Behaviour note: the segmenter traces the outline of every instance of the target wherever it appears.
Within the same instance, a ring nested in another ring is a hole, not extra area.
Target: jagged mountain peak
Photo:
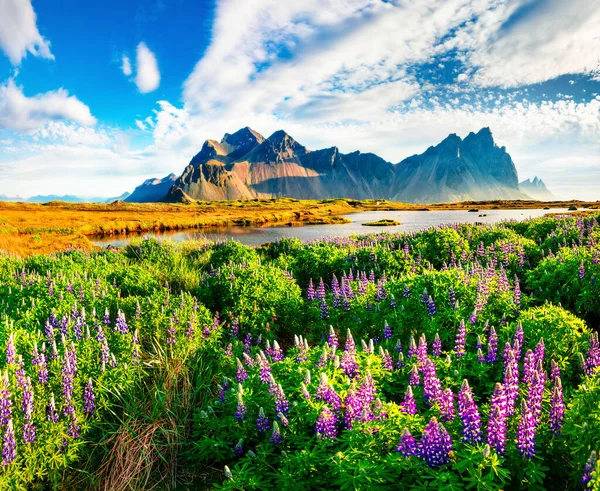
[[[521,190],[537,200],[547,201],[551,201],[556,200],[556,198],[551,191],[549,191],[543,180],[536,176],[535,175],[533,179],[529,178],[519,183],[519,186]]]
[[[250,142],[258,144],[262,143],[264,141],[264,137],[258,132],[247,126],[232,134],[226,133],[221,141],[222,145],[224,143],[237,147],[250,143]]]

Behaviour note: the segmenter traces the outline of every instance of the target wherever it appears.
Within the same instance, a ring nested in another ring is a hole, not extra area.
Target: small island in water
[[[397,226],[401,224],[400,222],[392,219],[381,219],[381,220],[370,222],[366,222],[361,225],[365,226]]]

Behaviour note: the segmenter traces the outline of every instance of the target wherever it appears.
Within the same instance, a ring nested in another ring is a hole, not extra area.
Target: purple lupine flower
[[[423,374],[423,392],[425,401],[432,405],[437,399],[441,392],[441,383],[437,377],[435,364],[430,359],[426,358],[422,366],[421,370]]]
[[[490,406],[490,413],[487,428],[487,443],[501,455],[504,455],[506,442],[506,398],[502,384],[496,383],[494,392],[491,399]]]
[[[417,414],[417,408],[415,399],[413,394],[412,387],[409,385],[405,394],[404,400],[402,404],[400,405],[401,411],[407,414],[411,414],[412,415]]]
[[[34,443],[36,436],[35,427],[33,423],[34,397],[30,377],[26,377],[23,389],[22,404],[22,411],[24,423],[23,426],[23,432],[22,439],[28,444]]]
[[[319,438],[335,439],[337,436],[337,418],[335,414],[328,406],[324,406],[315,424],[315,432]]]
[[[521,399],[521,415],[517,430],[517,441],[516,445],[521,455],[529,459],[533,458],[536,452],[535,449],[536,422],[531,409],[525,399]]]
[[[301,389],[302,395],[304,399],[309,400],[311,397],[309,392],[304,382],[302,382],[301,385]]]
[[[330,326],[329,335],[328,333],[327,342],[328,346],[333,349],[337,349],[339,344],[338,338],[332,326]]]
[[[446,388],[445,390],[440,393],[437,399],[437,403],[439,407],[440,411],[440,418],[444,421],[450,421],[454,419],[455,412],[454,405],[454,394],[450,388]]]
[[[600,345],[597,332],[593,332],[590,336],[590,341],[589,346],[586,353],[587,357],[584,359],[583,368],[587,375],[592,375],[600,364]]]
[[[411,371],[409,379],[409,385],[412,386],[416,386],[420,384],[420,376],[419,372],[418,367],[417,365],[414,365]]]
[[[340,366],[344,371],[348,377],[353,378],[358,374],[359,366],[356,360],[356,356],[355,352],[344,351],[340,364]]]
[[[351,430],[353,427],[353,421],[360,415],[362,408],[362,403],[356,389],[354,381],[348,391],[345,401],[345,407],[346,409],[344,417],[344,424],[347,430]]]
[[[101,347],[101,357],[102,371],[104,371],[107,364],[109,364],[110,358],[110,351],[108,343],[106,339],[103,340]]]
[[[521,322],[519,322],[516,329],[513,340],[513,351],[517,360],[520,360],[521,356],[521,349],[524,343],[524,331]]]
[[[307,300],[311,301],[315,299],[315,291],[312,278],[310,278],[309,283],[307,290]]]
[[[493,326],[490,329],[490,333],[488,339],[488,348],[486,358],[486,363],[491,364],[496,363],[498,344],[498,337],[496,332]]]
[[[129,328],[126,322],[125,316],[123,312],[119,309],[117,315],[114,328],[115,332],[119,332],[122,334],[127,334]]]
[[[441,340],[439,336],[439,333],[436,333],[432,346],[432,355],[435,356],[441,356],[442,352],[442,345]]]
[[[232,448],[232,452],[238,457],[244,454],[243,441],[243,439],[239,439],[236,445]]]
[[[259,433],[260,434],[262,434],[269,430],[270,430],[270,426],[269,421],[265,414],[264,410],[261,406],[259,409],[258,417],[256,419],[256,426]]]
[[[273,362],[278,362],[283,360],[284,358],[284,354],[277,341],[275,340],[273,343],[273,347],[271,351],[271,358]]]
[[[384,321],[383,337],[384,341],[386,339],[390,339],[392,336],[392,330],[387,321]]]
[[[555,435],[560,435],[564,418],[565,406],[564,407],[562,385],[560,377],[559,376],[554,379],[554,387],[551,398],[550,417],[550,424],[551,432]]]
[[[534,355],[532,351],[528,350],[525,354],[523,365],[523,382],[527,384],[531,383],[535,370],[535,364]]]
[[[597,462],[597,455],[596,451],[592,451],[589,458],[584,467],[584,471],[580,482],[584,485],[585,488],[591,487],[587,484],[589,484],[592,478],[592,473],[596,470]]]
[[[583,279],[585,276],[585,266],[583,260],[580,265],[578,277],[580,278],[578,279]]]
[[[410,457],[417,454],[417,444],[414,438],[408,429],[404,428],[398,445],[396,451],[400,453],[403,457]]]
[[[545,353],[545,346],[543,338],[540,338],[540,339],[534,350],[534,358],[536,366],[541,362],[543,365]]]
[[[315,368],[323,368],[326,366],[329,355],[327,348],[328,347],[324,345],[322,353],[319,359],[315,365]]]
[[[14,333],[11,333],[9,336],[6,349],[6,363],[9,364],[14,364],[16,359],[16,352],[14,340]]]
[[[241,383],[245,381],[248,377],[248,374],[239,358],[237,358],[237,366],[236,377],[238,382]]]
[[[269,441],[275,445],[280,445],[283,441],[283,437],[281,433],[277,422],[275,420],[273,423],[273,429],[272,434]]]
[[[325,286],[322,278],[320,278],[319,284],[317,288],[315,298],[322,300],[325,299],[326,295]]]
[[[225,395],[227,391],[230,387],[230,380],[226,377],[224,377],[222,383],[219,388],[218,393],[220,402],[224,403],[225,399]]]
[[[418,351],[417,346],[415,342],[414,336],[411,335],[409,342],[409,346],[408,350],[407,355],[409,358],[418,354]]]
[[[506,398],[506,412],[507,416],[511,416],[514,412],[515,401],[518,395],[519,375],[519,367],[513,351],[509,343],[507,341],[503,354],[504,360],[504,382],[503,386]]]
[[[241,392],[238,392],[238,399],[237,408],[235,414],[236,419],[239,421],[246,419],[247,415],[247,410],[245,405],[243,401],[242,394]]]
[[[396,363],[395,368],[398,370],[402,369],[405,365],[404,358],[404,356],[402,352],[399,352],[398,355],[398,359]],[[418,376],[418,371],[417,373],[417,378]]]
[[[461,420],[463,429],[463,442],[477,444],[481,442],[481,419],[476,405],[474,401],[471,389],[466,379],[465,379],[458,394],[458,408],[459,416]]]
[[[382,360],[382,368],[387,371],[392,371],[394,367],[393,366],[393,362],[392,358],[387,349],[384,350],[381,346],[379,348],[380,356]]]
[[[557,379],[561,377],[561,371],[559,366],[556,362],[555,360],[551,360],[551,366],[550,381],[553,382]]]
[[[46,385],[48,381],[48,373],[46,357],[43,351],[38,355],[37,359],[38,371],[38,380],[41,385]]]
[[[257,355],[257,362],[259,366],[259,375],[260,381],[267,384],[269,380],[269,376],[271,372],[271,368],[269,363],[266,357],[262,351]]]
[[[403,348],[400,340],[397,340],[396,346],[396,350],[399,354],[400,353],[403,351]]]
[[[433,317],[436,313],[436,308],[435,303],[433,297],[429,297],[427,302],[427,306],[428,312],[429,317]]]
[[[95,411],[95,398],[93,386],[91,377],[85,385],[83,398],[84,406],[84,411],[88,416],[92,416]]]
[[[456,297],[455,292],[453,287],[450,287],[448,294],[448,302],[449,306],[453,309],[456,309]]]
[[[326,301],[325,298],[322,298],[321,300],[320,307],[320,311],[321,319],[324,320],[328,318],[328,306]]]
[[[3,450],[2,454],[3,458],[2,465],[7,465],[12,463],[16,458],[16,442],[12,419],[9,419],[6,425],[3,441]]]
[[[282,388],[281,384],[277,384],[277,390],[274,395],[275,401],[275,406],[276,412],[280,412],[286,415],[289,410],[289,403]]]
[[[11,419],[12,409],[11,393],[9,390],[9,382],[8,373],[7,370],[2,378],[2,387],[0,390],[0,425],[7,425]]]
[[[513,301],[516,306],[520,305],[521,299],[521,291],[518,277],[515,274],[514,282],[513,297]]]
[[[424,362],[423,361],[427,356],[428,348],[426,338],[424,334],[422,334],[419,339],[419,342],[417,348],[417,357],[420,363]]]
[[[51,393],[50,396],[46,411],[46,416],[47,420],[54,423],[58,422],[59,416],[58,412],[57,411],[55,402],[54,393]]]
[[[439,467],[449,462],[449,454],[452,449],[452,439],[442,424],[433,416],[422,434],[418,447],[418,455],[426,462],[429,467],[434,468]]]
[[[466,354],[465,346],[466,342],[466,328],[464,320],[461,320],[456,336],[454,352],[455,352],[456,357],[464,357]]]
[[[410,288],[406,285],[404,285],[403,292],[404,299],[405,298],[410,298],[411,292]]]
[[[169,327],[167,330],[166,344],[169,345],[175,345],[176,343],[176,329],[175,324],[171,318],[170,320]]]

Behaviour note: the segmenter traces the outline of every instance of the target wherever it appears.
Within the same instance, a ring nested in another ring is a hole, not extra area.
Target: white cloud
[[[90,126],[95,124],[96,120],[92,115],[88,106],[74,96],[69,95],[68,91],[63,88],[29,97],[25,96],[21,87],[16,85],[13,79],[9,79],[6,83],[0,86],[0,127],[21,132],[30,132],[39,128],[49,121],[60,120],[69,120],[84,126]]]
[[[13,65],[18,65],[28,52],[34,55],[49,59],[55,59],[50,50],[50,43],[42,37],[38,30],[36,23],[36,15],[30,0],[0,0],[0,47],[5,53]]]
[[[145,43],[141,42],[137,47],[136,60],[136,71],[135,82],[138,88],[141,93],[148,93],[157,89],[160,83],[160,74],[156,58],[153,52],[147,47]]]
[[[467,41],[465,36],[460,36],[467,48],[472,49],[469,60],[472,65],[479,68],[474,78],[480,85],[512,87],[546,81],[565,74],[598,74],[600,70],[600,34],[600,7],[598,1],[582,0],[549,0],[532,3],[526,0],[519,0],[504,4],[488,13],[485,22],[476,23],[466,28],[464,34],[472,37]],[[518,17],[518,6],[524,9]],[[512,22],[505,22],[512,17]]]
[[[123,54],[122,59],[122,64],[121,69],[124,75],[129,77],[132,73],[132,69],[129,57]]]
[[[462,73],[457,76],[457,81],[460,82],[464,82],[468,80],[468,75],[464,73]]]
[[[136,119],[135,122],[136,126],[142,131],[145,131],[146,129],[146,127],[143,121],[139,120]]]

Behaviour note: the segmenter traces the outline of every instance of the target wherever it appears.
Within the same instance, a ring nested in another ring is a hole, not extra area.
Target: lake
[[[304,241],[308,241],[329,236],[345,237],[356,234],[364,234],[384,232],[412,232],[443,224],[466,223],[475,223],[493,224],[508,220],[523,220],[542,216],[547,213],[566,213],[566,209],[552,209],[548,210],[536,209],[484,210],[478,213],[461,210],[411,211],[380,211],[360,212],[344,215],[353,222],[347,224],[294,226],[276,225],[261,227],[242,227],[238,226],[215,228],[193,229],[183,231],[153,232],[123,236],[109,236],[90,238],[92,243],[105,247],[109,245],[121,247],[138,237],[157,237],[179,242],[190,239],[235,240],[247,245],[259,245],[279,239],[296,237]],[[384,227],[363,226],[362,223],[376,221],[383,218],[388,218],[401,222],[399,226]],[[483,213],[487,216],[478,216]]]

